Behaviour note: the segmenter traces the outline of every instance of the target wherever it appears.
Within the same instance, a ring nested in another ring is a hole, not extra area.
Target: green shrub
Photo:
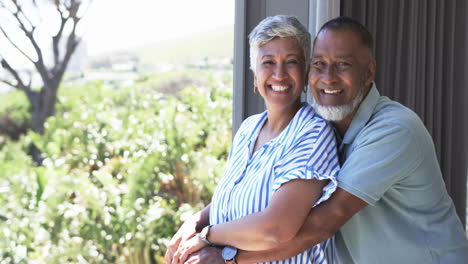
[[[0,263],[162,263],[166,244],[185,218],[208,203],[225,164],[231,139],[232,76],[228,73],[219,76],[203,71],[183,72],[166,76],[147,76],[131,87],[110,88],[99,81],[81,86],[62,87],[56,115],[47,121],[45,135],[38,135],[31,132],[16,142],[0,138],[0,243]],[[36,168],[27,153],[32,142],[43,152],[44,161],[42,166]],[[173,91],[166,86],[172,84],[177,86],[178,78],[183,78],[183,85]]]

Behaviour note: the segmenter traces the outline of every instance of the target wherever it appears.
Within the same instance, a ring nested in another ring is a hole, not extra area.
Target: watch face
[[[236,256],[238,249],[230,246],[227,246],[223,248],[222,252],[222,256],[224,260],[231,260]]]

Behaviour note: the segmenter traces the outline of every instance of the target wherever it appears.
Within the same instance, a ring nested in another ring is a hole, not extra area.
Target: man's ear
[[[365,85],[366,87],[370,87],[375,78],[376,66],[376,60],[372,59],[369,63],[368,65],[366,78]]]
[[[254,87],[258,87],[257,82],[257,78],[255,73],[253,74],[254,76],[254,84],[253,82],[254,86]]]

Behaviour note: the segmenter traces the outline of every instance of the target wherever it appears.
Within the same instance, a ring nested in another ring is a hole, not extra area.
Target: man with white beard
[[[462,263],[468,260],[468,242],[452,201],[445,188],[431,136],[418,116],[411,110],[398,103],[380,95],[374,82],[376,63],[372,56],[372,36],[364,26],[351,18],[339,17],[323,25],[314,42],[309,79],[314,100],[313,105],[317,113],[334,124],[341,142],[339,151],[342,167],[338,177],[339,189],[333,196],[335,200],[321,210],[312,210],[310,218],[318,218],[305,224],[306,233],[314,240],[318,229],[330,236],[339,228],[336,238],[337,255],[340,263]]]
[[[238,264],[262,262],[288,258],[330,237],[335,234],[337,262],[346,264],[443,263],[465,263],[468,259],[468,241],[451,199],[445,188],[431,136],[418,116],[411,110],[398,103],[380,95],[374,82],[376,63],[372,55],[372,36],[364,26],[349,17],[338,17],[324,24],[315,38],[309,76],[310,87],[314,98],[313,106],[318,114],[332,122],[341,143],[339,149],[342,166],[338,178],[338,188],[329,200],[312,209],[306,221],[295,238],[274,250],[253,252],[239,251],[236,258]],[[220,249],[212,247],[195,254],[190,263],[221,263]]]

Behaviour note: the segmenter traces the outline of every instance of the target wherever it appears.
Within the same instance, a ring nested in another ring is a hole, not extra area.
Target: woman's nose
[[[275,67],[274,76],[275,78],[279,80],[283,80],[283,79],[287,78],[287,73],[285,65],[281,64],[279,64]]]

